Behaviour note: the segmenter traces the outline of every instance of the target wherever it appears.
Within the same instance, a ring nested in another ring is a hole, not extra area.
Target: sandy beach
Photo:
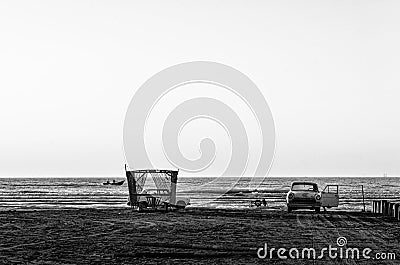
[[[269,248],[310,248],[321,249],[329,245],[336,246],[338,236],[347,237],[347,247],[371,248],[373,252],[393,252],[400,258],[399,245],[400,233],[399,222],[369,213],[349,212],[331,212],[316,214],[310,211],[299,211],[291,214],[278,210],[233,210],[189,208],[180,212],[158,213],[138,213],[128,208],[102,209],[23,211],[0,211],[0,263],[5,264],[163,264],[168,263],[211,264],[229,263],[248,264],[313,264],[312,260],[305,259],[295,260],[281,260],[274,254],[272,259],[258,259],[256,250],[267,243]],[[331,259],[327,256],[319,260],[314,260],[315,264],[347,264],[355,262],[359,264],[377,264],[377,260],[365,259],[354,260],[344,259]],[[393,260],[384,260],[378,264],[398,264]]]

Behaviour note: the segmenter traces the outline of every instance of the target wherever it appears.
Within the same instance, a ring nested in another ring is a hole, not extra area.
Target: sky
[[[276,130],[276,144],[275,157],[269,175],[383,175],[400,175],[400,74],[400,2],[395,1],[174,1],[14,1],[0,1],[0,176],[122,176],[125,162],[122,135],[125,115],[130,101],[137,89],[154,74],[173,65],[197,60],[218,62],[231,66],[245,74],[257,85],[268,103],[274,118]],[[199,152],[198,144],[199,134],[213,132],[219,145],[218,165],[206,174],[217,174],[229,159],[229,140],[225,139],[224,131],[213,123],[191,124],[183,134],[180,147],[183,154],[194,159]],[[158,160],[160,143],[154,140],[148,151]],[[204,93],[207,89],[217,94],[216,89],[192,86],[191,91]],[[149,139],[156,137],[158,128],[155,124],[155,128],[147,130]],[[256,150],[260,144],[256,137],[251,141]],[[240,106],[236,105],[237,112],[245,112]],[[203,133],[199,128],[208,128]]]

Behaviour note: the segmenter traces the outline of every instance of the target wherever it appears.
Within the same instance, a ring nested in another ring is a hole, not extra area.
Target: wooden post
[[[129,197],[130,206],[132,207],[136,206],[138,200],[137,199],[136,182],[135,177],[135,173],[131,171],[126,171],[125,170],[128,183]]]
[[[400,204],[397,204],[398,208],[397,206],[397,220],[400,220]]]
[[[386,216],[390,216],[390,202],[386,202]]]
[[[392,217],[396,217],[395,210],[395,203],[391,202],[390,204],[389,202],[389,207],[390,213],[388,214]]]
[[[399,208],[400,204],[399,203],[395,203],[394,206],[394,213],[393,217],[394,216],[396,220],[399,220]]]
[[[389,215],[388,214],[388,204],[387,200],[382,200],[382,214],[385,216]]]
[[[392,215],[390,215],[394,218],[396,218],[396,208],[395,210],[396,203],[393,203],[392,208]]]
[[[176,189],[177,183],[178,171],[172,171],[171,174],[170,198],[169,203],[173,205],[177,204],[176,203]]]

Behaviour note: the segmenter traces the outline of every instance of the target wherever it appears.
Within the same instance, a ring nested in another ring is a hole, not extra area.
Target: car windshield
[[[299,183],[297,183],[292,185],[292,190],[295,191],[318,191],[317,185],[315,184]]]

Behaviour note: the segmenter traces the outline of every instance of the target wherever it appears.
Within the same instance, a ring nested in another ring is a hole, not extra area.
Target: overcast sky
[[[268,102],[275,120],[277,142],[275,159],[270,175],[382,175],[385,171],[390,175],[400,175],[400,15],[400,1],[232,1],[0,1],[0,176],[105,175],[122,176],[124,160],[122,137],[125,112],[132,97],[141,84],[154,74],[172,65],[190,61],[203,60],[219,62],[233,67],[249,76],[257,85]],[[190,157],[191,147],[180,146]]]

